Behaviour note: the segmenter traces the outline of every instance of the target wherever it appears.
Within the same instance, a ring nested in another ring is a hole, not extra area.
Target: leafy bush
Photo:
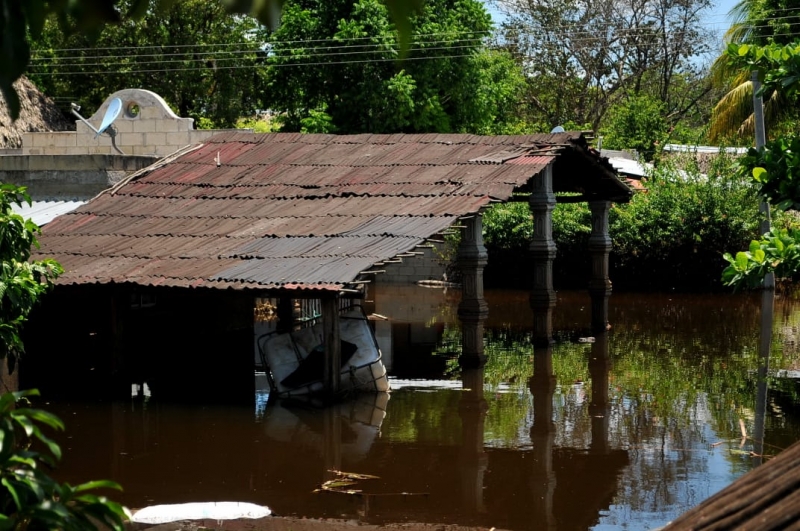
[[[781,210],[800,209],[800,136],[793,134],[787,134],[769,142],[761,149],[750,148],[746,157],[742,157],[741,164],[742,171],[748,175],[752,175],[753,180],[761,186],[760,191],[767,199],[771,203]]]
[[[56,465],[61,456],[60,446],[42,432],[42,426],[62,431],[64,426],[60,419],[48,412],[16,405],[27,405],[27,397],[38,395],[38,391],[30,390],[21,392],[3,394],[0,398],[0,502],[0,530],[26,530],[95,531],[100,524],[116,531],[122,531],[124,521],[130,517],[126,508],[94,492],[98,489],[120,489],[118,484],[108,481],[94,481],[75,486],[59,483],[49,476],[45,470]],[[41,453],[33,448],[38,445],[44,447],[45,451]]]
[[[743,247],[756,235],[759,221],[758,200],[755,187],[733,170],[735,162],[721,155],[712,163],[707,175],[701,175],[695,167],[683,170],[665,162],[644,181],[648,192],[635,194],[630,204],[615,204],[610,213],[610,234],[613,242],[611,278],[616,287],[635,288],[694,290],[720,288],[719,272],[725,263],[722,257],[726,249]],[[530,268],[520,264],[519,251],[527,249],[534,228],[527,203],[514,203],[494,206],[484,217],[485,240],[491,256],[487,276],[515,279],[515,275],[502,272],[519,270],[516,280],[518,286]],[[590,213],[587,204],[558,204],[553,214],[553,233],[558,252],[554,268],[556,284],[561,287],[586,286],[589,275],[588,237],[590,233]],[[777,227],[786,227],[795,221],[790,216],[778,214],[773,221]],[[508,258],[509,263],[491,265],[494,258]]]
[[[31,246],[39,246],[36,237],[40,229],[30,220],[26,220],[12,210],[12,205],[20,206],[24,203],[31,203],[25,188],[9,184],[0,184],[0,359],[8,359],[9,367],[12,372],[16,359],[24,350],[19,334],[21,328],[38,299],[51,288],[54,280],[64,269],[54,260],[29,261]]]
[[[694,171],[685,171],[666,165],[655,171],[647,181],[648,193],[636,194],[628,205],[615,205],[610,215],[611,235],[615,245],[614,253],[615,278],[629,283],[676,289],[699,289],[719,286],[718,271],[723,264],[722,255],[726,249],[740,247],[756,234],[759,220],[758,203],[754,187],[730,170],[730,164],[712,168],[706,177]]]
[[[508,249],[522,249],[527,248],[533,233],[533,219],[527,202],[512,202],[496,205],[485,212],[483,218],[484,243],[489,247]]]

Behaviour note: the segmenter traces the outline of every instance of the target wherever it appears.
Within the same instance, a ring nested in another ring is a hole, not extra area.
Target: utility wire
[[[244,46],[261,48],[281,46],[291,44],[324,43],[318,48],[339,48],[351,46],[376,46],[384,43],[370,43],[362,45],[354,44],[345,44],[346,42],[372,40],[381,37],[375,36],[366,36],[342,39],[338,38],[329,38],[298,40],[274,40],[231,43],[199,44],[172,44],[158,45],[74,48],[59,48],[48,50],[48,54],[56,55],[63,52],[90,51],[94,52],[119,50],[124,51],[154,49],[170,49],[183,48],[187,49],[215,47],[231,47]],[[566,37],[574,35],[597,35],[604,26],[608,29],[614,29],[615,33],[638,33],[643,34],[669,31],[668,27],[664,27],[653,30],[639,27],[623,28],[617,28],[618,22],[614,21],[594,23],[592,29],[586,29],[584,24],[540,25],[527,25],[536,32],[554,37]],[[486,37],[489,32],[468,30],[459,32],[441,32],[415,35],[415,39],[422,37],[471,35]],[[795,15],[790,15],[762,19],[761,22],[797,20],[800,16],[800,10],[794,10]],[[770,24],[745,25],[744,28],[752,29],[771,28]],[[714,26],[718,23],[706,22],[698,22],[699,26]],[[438,39],[430,42],[445,42],[451,39]],[[40,55],[44,51],[33,51],[34,55]],[[564,31],[564,28],[575,28],[575,31]],[[43,60],[47,57],[34,57],[34,60]],[[110,55],[107,57],[120,57],[125,55]]]
[[[215,67],[211,66],[168,69],[122,70],[115,71],[111,70],[106,70],[86,72],[39,72],[34,74],[38,76],[89,75],[105,74],[103,75],[116,74],[127,75],[145,73],[169,73],[185,71],[224,70],[239,70],[259,68],[266,68],[266,65],[237,65],[233,66],[219,66]],[[296,66],[321,66],[350,64],[396,62],[397,58],[379,58],[374,59],[343,61],[309,62],[297,63],[277,63],[268,66],[278,68]],[[474,54],[456,54],[452,55],[444,55],[428,57],[415,57],[405,58],[404,61],[417,61],[441,59],[448,59],[468,57],[474,56]]]
[[[49,64],[32,64],[30,75],[70,75],[116,73],[147,73],[204,70],[215,70],[301,66],[340,65],[371,62],[408,61],[468,57],[475,54],[444,54],[433,56],[412,56],[399,59],[399,50],[391,48],[385,49],[345,52],[315,53],[300,53],[293,51],[283,54],[274,54],[263,57],[244,58],[240,57],[225,57],[152,60],[139,62],[135,56],[122,56],[109,58],[113,63],[104,62],[82,63],[61,63],[55,60]],[[608,49],[600,51],[606,54],[613,50],[619,50],[626,47],[633,47],[640,50],[649,49],[662,51],[664,42],[634,43],[617,42],[609,45]],[[419,49],[419,52],[446,51],[444,52],[481,48],[471,44],[469,45],[428,47]],[[360,60],[338,60],[321,61],[317,59],[374,55],[391,53],[394,57],[376,57]],[[193,62],[211,63],[202,66],[179,68],[168,68],[172,64],[186,64]],[[540,55],[530,53],[526,54],[515,52],[514,56],[522,60],[535,58]],[[528,41],[523,40],[503,42],[501,48],[517,44],[529,45]],[[581,41],[577,40],[570,41],[572,45],[580,46],[581,42],[598,43],[597,39],[585,40]],[[83,71],[83,67],[108,67],[102,70]],[[164,66],[164,68],[129,68],[137,66]],[[798,36],[799,32],[779,34],[778,36]],[[232,60],[250,64],[229,65]],[[671,44],[680,43],[673,33]],[[550,43],[544,51],[558,45],[560,43]],[[121,62],[122,59],[134,59],[135,63]]]
[[[256,49],[204,52],[179,52],[159,54],[95,55],[89,56],[54,57],[43,57],[32,59],[32,66],[39,66],[39,63],[53,63],[63,66],[71,65],[60,61],[82,61],[78,65],[85,66],[99,64],[84,62],[89,59],[126,59],[159,58],[158,61],[143,61],[143,63],[154,62],[177,62],[207,57],[217,60],[235,59],[235,57],[228,58],[223,55],[235,55],[256,54],[255,59],[275,58],[287,56],[294,57],[329,56],[374,53],[400,52],[398,43],[384,43],[319,47],[313,48],[288,48],[276,47],[265,50]],[[624,46],[626,40],[637,38],[642,39],[667,36],[673,41],[679,41],[678,37],[692,33],[692,31],[676,31],[653,30],[637,32],[617,32],[613,40]],[[475,39],[455,39],[457,40],[418,41],[411,44],[411,51],[425,51],[449,48],[461,48],[460,43],[470,43],[468,47],[476,46]],[[503,44],[525,43],[536,39],[537,33],[504,39]],[[596,43],[604,37],[593,36],[578,39],[574,38],[568,40],[574,44],[586,43]],[[652,48],[660,48],[664,43],[652,43]],[[432,44],[447,44],[447,46],[428,46]],[[318,52],[318,50],[336,50],[333,52]],[[798,33],[784,33],[783,35],[795,35]],[[340,51],[360,48],[356,51]],[[552,40],[553,35],[548,35],[548,40]],[[169,59],[175,57],[187,59]],[[640,42],[639,49],[644,45]]]

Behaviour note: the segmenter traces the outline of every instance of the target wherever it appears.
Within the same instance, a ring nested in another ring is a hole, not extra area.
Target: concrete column
[[[610,362],[608,350],[608,334],[602,333],[596,336],[592,348],[588,365],[591,381],[591,398],[589,406],[589,414],[591,418],[591,430],[592,436],[590,448],[590,452],[604,455],[609,453],[608,432],[610,410],[609,405],[609,381]]]
[[[340,418],[341,408],[337,405],[330,405],[322,410],[322,421],[323,429],[322,437],[323,477],[325,481],[337,478],[337,474],[331,471],[338,471],[342,470],[342,419]]]
[[[484,478],[488,465],[488,456],[484,450],[484,430],[486,413],[488,409],[483,390],[484,372],[482,368],[462,370],[462,384],[463,392],[459,401],[459,414],[462,426],[462,446],[460,454],[460,467],[464,505],[467,509],[476,513],[485,513],[484,498]]]
[[[553,461],[553,451],[555,435],[555,426],[553,420],[553,398],[556,387],[556,379],[553,372],[552,361],[552,345],[534,347],[534,373],[528,383],[533,398],[534,422],[529,434],[533,447],[533,460],[530,481],[533,498],[530,502],[536,507],[534,513],[543,517],[536,529],[554,530],[558,527],[554,509],[554,498],[557,482]]]
[[[484,352],[483,338],[484,322],[488,316],[488,306],[484,298],[483,283],[483,270],[488,260],[488,255],[482,239],[482,218],[479,214],[464,221],[465,227],[462,231],[461,240],[458,250],[457,261],[462,274],[462,299],[458,308],[458,314],[462,329],[462,351],[459,361],[463,367],[482,367],[486,360]]]
[[[340,389],[341,355],[340,326],[339,328],[339,295],[326,297],[321,300],[321,305],[323,324],[323,339],[325,363],[324,362],[323,381],[325,394],[331,397],[339,393]]]
[[[534,345],[544,346],[550,344],[552,340],[552,312],[556,302],[556,293],[553,287],[553,262],[556,256],[556,247],[552,234],[552,213],[556,204],[556,199],[553,192],[552,177],[552,166],[548,166],[539,174],[533,178],[533,190],[529,200],[529,206],[534,219],[534,232],[530,246],[530,252],[533,268],[533,276],[531,285],[530,302],[534,315],[534,322],[533,339]]]
[[[612,247],[612,243],[609,233],[608,217],[611,203],[607,201],[590,201],[589,206],[591,213],[591,232],[588,243],[588,248],[591,255],[592,270],[589,285],[589,291],[592,302],[592,328],[595,333],[601,333],[609,329],[608,314],[608,302],[612,288],[609,276],[609,257]]]

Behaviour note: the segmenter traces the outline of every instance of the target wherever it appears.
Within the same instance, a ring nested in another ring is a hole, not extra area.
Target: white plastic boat
[[[318,318],[300,329],[282,333],[272,332],[258,338],[258,348],[271,390],[281,396],[303,395],[322,391],[324,361],[322,319]],[[341,390],[384,392],[389,390],[389,382],[378,345],[368,319],[359,305],[340,312],[340,338],[342,342]]]

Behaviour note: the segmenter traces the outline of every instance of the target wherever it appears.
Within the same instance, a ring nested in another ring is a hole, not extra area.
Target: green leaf
[[[747,253],[743,252],[738,252],[736,255],[736,265],[737,269],[741,271],[746,271],[749,260]]]
[[[64,430],[65,427],[62,421],[55,415],[49,412],[40,409],[25,408],[16,410],[16,414],[22,414],[38,422],[45,424],[53,429]]]
[[[118,490],[122,490],[121,486],[117,483],[112,481],[106,480],[96,480],[84,483],[83,483],[74,487],[74,492],[79,493],[100,488],[104,488]]]
[[[18,494],[16,489],[12,483],[7,478],[3,478],[1,482],[3,486],[5,486],[9,493],[12,497],[18,511],[22,511],[22,505]]]
[[[752,175],[755,181],[760,183],[767,181],[767,171],[762,167],[755,167],[752,171]]]

